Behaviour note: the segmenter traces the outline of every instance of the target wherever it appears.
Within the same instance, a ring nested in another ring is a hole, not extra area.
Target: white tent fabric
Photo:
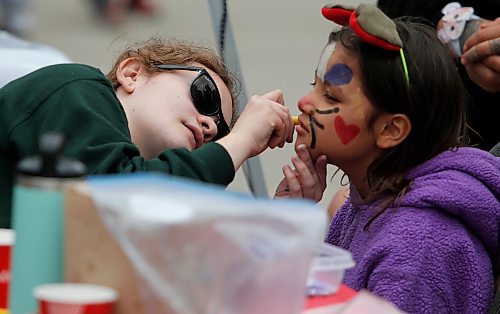
[[[25,75],[37,69],[54,64],[67,63],[71,62],[67,56],[58,50],[51,47],[26,41],[4,31],[0,31],[0,87],[15,79]]]

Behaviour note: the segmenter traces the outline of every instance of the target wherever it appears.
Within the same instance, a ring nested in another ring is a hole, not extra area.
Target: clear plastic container
[[[323,243],[315,248],[309,271],[307,286],[307,292],[309,296],[320,295],[325,295],[334,294],[338,290],[343,278],[345,270],[354,267],[355,264],[352,258],[352,254],[344,249],[329,244]]]

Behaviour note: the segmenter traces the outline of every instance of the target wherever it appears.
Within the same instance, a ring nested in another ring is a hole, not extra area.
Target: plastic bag
[[[150,175],[121,175],[108,177],[96,177],[89,180],[92,194],[106,225],[125,251],[143,281],[142,300],[145,313],[157,313],[158,308],[148,308],[154,298],[177,313],[188,314],[206,314],[255,313],[291,314],[302,312],[305,296],[305,286],[313,248],[318,243],[322,242],[326,220],[325,211],[310,202],[302,200],[279,200],[257,199],[247,195],[226,191],[218,187],[168,176]]]

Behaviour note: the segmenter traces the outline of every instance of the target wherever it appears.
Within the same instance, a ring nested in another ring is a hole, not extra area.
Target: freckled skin
[[[355,93],[351,96],[353,97],[351,98],[354,103],[361,103],[362,101],[361,96],[362,92],[360,88],[357,88]],[[363,112],[363,108],[364,107],[358,106],[353,115],[354,117],[358,119],[362,119],[365,115],[364,110]]]
[[[301,144],[307,145],[313,159],[321,155],[327,156],[328,163],[347,169],[350,169],[370,158],[375,144],[373,130],[367,123],[366,117],[371,115],[374,108],[367,96],[363,92],[360,69],[356,59],[346,51],[345,47],[337,43],[335,49],[326,49],[334,47],[329,44],[324,48],[318,67],[315,71],[315,78],[312,90],[302,97],[298,103],[298,107],[308,121],[304,120],[307,131],[298,133],[296,141],[296,147]],[[327,60],[327,53],[332,52]]]
[[[352,81],[353,75],[352,69],[347,64],[339,63],[334,65],[324,74],[323,81],[334,86],[338,86],[348,84]],[[336,116],[335,128],[342,143],[347,144],[359,133],[359,128],[354,128],[351,126],[346,126],[343,119],[337,120]],[[323,130],[324,130],[324,125],[319,122],[313,115],[310,116],[311,134],[311,139],[310,148],[315,148],[316,144],[316,132],[315,128],[316,126]],[[317,114],[334,114],[339,113],[340,109],[337,107],[324,110],[317,109],[313,112]]]
[[[334,86],[342,85],[350,83],[353,77],[353,73],[351,68],[347,65],[341,63],[333,65],[324,75],[323,81],[328,83]],[[324,125],[323,125],[316,119],[311,114],[310,118],[311,132],[311,142],[309,146],[311,148],[315,148],[316,144],[316,133],[315,126],[317,126],[321,129],[324,129]],[[337,107],[331,109],[323,110],[316,109],[315,112],[318,114],[330,114],[339,112],[339,108]],[[340,127],[340,130],[344,131],[344,128]]]

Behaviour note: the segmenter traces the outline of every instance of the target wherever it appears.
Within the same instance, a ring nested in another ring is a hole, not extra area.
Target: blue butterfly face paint
[[[326,72],[324,77],[324,81],[329,83],[332,85],[337,86],[346,84],[350,83],[353,77],[353,74],[352,69],[348,66],[344,64],[335,64]]]

